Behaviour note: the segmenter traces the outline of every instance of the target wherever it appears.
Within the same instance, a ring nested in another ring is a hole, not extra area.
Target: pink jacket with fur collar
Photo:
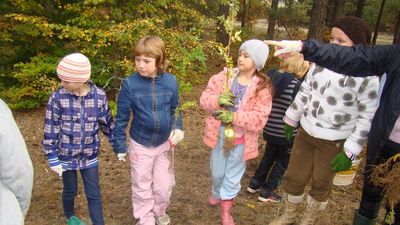
[[[259,81],[258,77],[254,76],[250,83],[237,112],[235,112],[233,125],[242,128],[244,131],[245,145],[244,156],[244,160],[248,160],[258,156],[258,135],[265,125],[271,110],[272,104],[272,99],[271,90],[268,88],[261,89],[255,97],[256,88]],[[222,108],[218,104],[218,99],[221,93],[224,92],[224,87],[226,79],[226,69],[217,74],[212,76],[209,81],[205,91],[204,90],[200,98],[200,104],[204,109],[210,113],[210,114],[205,121],[205,134],[203,138],[204,143],[214,149],[217,143],[219,130],[221,122],[210,115],[215,111]]]

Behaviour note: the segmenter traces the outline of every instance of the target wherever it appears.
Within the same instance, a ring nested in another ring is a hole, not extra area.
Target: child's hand
[[[280,41],[266,40],[265,43],[269,45],[275,46],[275,50],[274,55],[276,57],[285,58],[289,56],[290,54],[291,53],[296,52],[300,52],[302,51],[303,45],[302,41],[294,41],[284,40]]]
[[[337,154],[331,162],[331,167],[332,171],[337,172],[344,171],[350,169],[352,165],[352,160],[353,156],[351,154],[350,159],[347,155],[344,150]]]
[[[126,161],[125,156],[126,158],[127,153],[118,153],[117,156],[119,161],[121,161],[125,162]]]
[[[284,134],[286,139],[288,140],[292,139],[294,131],[294,127],[291,126],[285,123],[284,126]]]
[[[234,118],[234,113],[232,111],[226,110],[217,110],[214,114],[215,118],[219,120],[223,123],[228,124],[228,123],[232,123]]]
[[[236,96],[232,93],[229,91],[221,94],[218,99],[218,105],[221,107],[229,107],[233,106],[235,102],[234,101]]]
[[[61,164],[57,165],[49,168],[57,174],[57,175],[61,177],[63,172],[63,169]]]
[[[183,141],[184,136],[184,132],[182,130],[178,129],[174,129],[170,134],[170,135],[168,140],[171,146],[171,147],[175,147],[182,139]]]

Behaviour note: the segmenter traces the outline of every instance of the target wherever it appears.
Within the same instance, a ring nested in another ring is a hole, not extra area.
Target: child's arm
[[[206,88],[203,92],[200,98],[200,103],[201,107],[210,113],[212,113],[217,110],[222,109],[218,104],[218,99],[221,93],[222,93],[223,87],[225,80],[225,76],[222,75],[223,72],[220,72],[220,73],[211,77],[208,83]]]
[[[174,82],[173,83],[174,85],[173,90],[173,94],[170,107],[171,119],[172,117],[171,124],[171,128],[174,129],[178,129],[182,130],[182,113],[179,107],[179,100],[180,102],[179,95],[179,90],[175,75],[174,77],[173,75]],[[177,119],[176,117],[176,110],[180,110],[178,112]]]
[[[293,127],[295,127],[298,125],[298,121],[300,121],[301,116],[304,112],[305,105],[308,104],[308,100],[310,95],[311,95],[313,78],[313,72],[316,68],[314,64],[306,75],[304,80],[301,85],[299,90],[296,95],[295,98],[292,103],[287,110],[285,114],[285,118],[284,119],[287,124]]]
[[[111,111],[109,107],[108,102],[106,95],[104,95],[104,99],[103,104],[100,111],[99,122],[102,131],[108,138],[108,140],[111,145],[113,145],[114,139],[113,130],[115,126],[114,121],[112,117]]]
[[[359,108],[357,120],[353,131],[344,144],[344,150],[348,153],[350,153],[356,156],[361,152],[363,143],[365,143],[367,139],[373,117],[378,106],[377,101],[379,85],[379,81],[378,77],[366,77],[364,81],[357,97]]]
[[[46,109],[45,115],[44,126],[44,138],[42,143],[44,147],[44,151],[46,155],[51,156],[57,156],[59,145],[60,120],[61,116],[60,113],[60,109],[58,104],[55,100],[55,94],[53,94],[49,99]]]
[[[232,124],[241,127],[246,130],[252,132],[258,132],[262,130],[265,125],[272,108],[272,98],[271,91],[267,88],[259,91],[256,98],[256,103],[253,109],[246,111],[238,111],[234,113],[233,121]]]
[[[45,119],[44,124],[44,139],[43,141],[44,151],[48,159],[49,167],[60,176],[62,175],[62,168],[61,163],[58,158],[58,154],[60,138],[60,126],[61,114],[59,106],[56,100],[56,94],[54,93],[49,99],[46,109]]]
[[[126,133],[125,131],[128,124],[131,112],[131,107],[129,98],[130,94],[128,83],[125,80],[122,85],[121,90],[118,96],[117,105],[117,113],[115,121],[114,136],[114,141],[113,148],[114,152],[119,153],[124,153],[127,151],[126,140]]]

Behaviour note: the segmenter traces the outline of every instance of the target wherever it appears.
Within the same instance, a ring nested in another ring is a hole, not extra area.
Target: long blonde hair
[[[282,71],[292,73],[296,75],[299,79],[303,77],[305,75],[309,68],[310,64],[308,61],[305,61],[303,55],[299,53],[291,53],[291,55],[283,60],[280,64],[280,71]]]

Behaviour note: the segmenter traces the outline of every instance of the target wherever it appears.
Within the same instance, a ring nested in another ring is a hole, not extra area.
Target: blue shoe
[[[86,225],[85,223],[81,221],[78,217],[74,216],[72,216],[72,218],[71,216],[67,222],[67,225]]]

